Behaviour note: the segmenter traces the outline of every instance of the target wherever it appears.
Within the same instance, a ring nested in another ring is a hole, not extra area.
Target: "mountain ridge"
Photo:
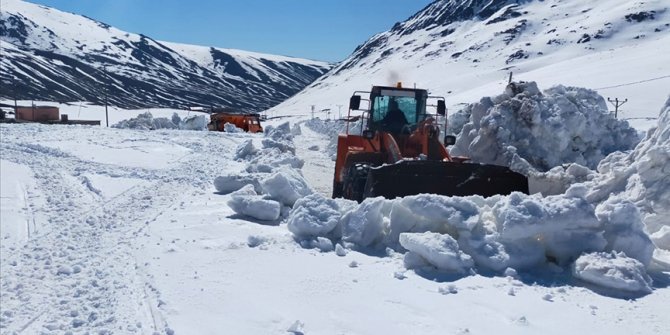
[[[2,16],[0,20],[0,41],[2,45],[2,96],[9,98],[66,101],[88,101],[102,104],[106,95],[110,103],[124,108],[157,107],[182,108],[195,105],[231,107],[251,111],[266,109],[290,97],[329,69],[332,64],[305,59],[237,50],[175,43],[156,40],[146,35],[124,32],[107,24],[82,16],[18,0],[3,0]]]
[[[610,88],[619,84],[643,81],[670,73],[670,67],[664,55],[670,52],[670,12],[668,3],[660,0],[640,1],[612,0],[598,0],[587,3],[571,0],[499,0],[493,1],[471,0],[464,1],[437,0],[405,21],[397,23],[384,32],[375,35],[361,45],[346,59],[295,96],[269,111],[280,114],[304,114],[313,104],[317,110],[338,109],[355,90],[368,90],[373,85],[394,85],[398,81],[428,89],[439,95],[447,95],[447,104],[452,109],[503,92],[511,71],[515,80],[536,81],[544,89],[558,84],[602,89],[607,96],[630,98],[627,107],[630,117],[656,117],[669,92],[662,87],[670,87],[670,79],[663,79],[650,84],[624,85],[620,88]]]

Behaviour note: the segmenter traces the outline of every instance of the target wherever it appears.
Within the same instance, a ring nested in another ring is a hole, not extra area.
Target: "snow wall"
[[[208,118],[204,115],[194,115],[181,119],[177,113],[174,113],[170,119],[164,117],[154,118],[150,112],[146,112],[138,115],[136,118],[132,118],[127,120],[123,120],[112,126],[113,128],[136,129],[150,130],[165,129],[198,130],[200,131],[207,130]]]

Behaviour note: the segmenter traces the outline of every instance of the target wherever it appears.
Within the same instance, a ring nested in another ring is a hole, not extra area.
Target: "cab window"
[[[400,110],[404,114],[405,118],[410,125],[415,125],[418,121],[418,112],[422,107],[418,105],[415,92],[407,91],[382,90],[380,95],[375,97],[372,103],[373,108],[371,118],[372,123],[379,123],[387,116],[390,110],[389,106],[394,103],[390,101],[394,100]]]

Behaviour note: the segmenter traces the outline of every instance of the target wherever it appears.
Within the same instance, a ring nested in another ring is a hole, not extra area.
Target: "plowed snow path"
[[[239,168],[228,158],[236,143],[248,135],[226,136],[216,133],[177,132],[148,132],[81,127],[53,127],[38,125],[2,126],[2,152],[3,168],[21,166],[33,172],[36,186],[31,191],[45,199],[43,204],[36,205],[39,196],[25,198],[25,206],[33,211],[33,230],[30,235],[4,232],[0,252],[1,271],[0,281],[2,310],[0,324],[3,333],[19,332],[28,334],[46,332],[145,333],[162,332],[169,327],[162,317],[149,281],[136,260],[137,241],[154,219],[186,194],[208,188],[213,178],[227,168]],[[2,214],[3,225],[27,225],[23,220]]]
[[[306,162],[302,169],[303,175],[316,192],[320,193],[327,197],[332,196],[332,187],[335,162],[331,160],[326,151],[328,143],[328,139],[325,134],[320,134],[301,123],[301,130],[302,134],[295,137],[294,142],[296,146],[296,155]]]

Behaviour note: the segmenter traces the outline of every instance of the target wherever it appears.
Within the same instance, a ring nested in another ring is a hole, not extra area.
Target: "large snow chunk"
[[[217,192],[224,194],[230,193],[238,190],[247,185],[252,185],[256,192],[260,192],[262,189],[259,182],[257,177],[250,175],[239,174],[235,175],[225,175],[215,178],[214,183]]]
[[[326,198],[319,194],[315,193],[299,199],[295,203],[293,208],[290,212],[287,222],[288,229],[296,236],[302,238],[320,237],[327,236],[337,226],[342,215],[339,210],[339,206],[334,200]]]
[[[608,241],[608,249],[616,251],[623,252],[628,256],[636,259],[646,266],[649,265],[653,255],[654,246],[648,235],[644,232],[643,225],[638,209],[631,201],[623,201],[616,198],[611,198],[596,207],[596,215],[604,226],[604,236]]]
[[[236,147],[235,154],[235,159],[239,160],[244,159],[253,154],[256,152],[256,148],[254,147],[253,143],[254,142],[250,139],[241,143]]]
[[[286,122],[281,124],[276,127],[267,127],[266,129],[265,136],[273,140],[278,141],[292,141],[293,137],[290,126],[290,122]]]
[[[309,186],[299,171],[288,167],[282,167],[269,177],[262,181],[261,185],[266,194],[271,198],[278,201],[283,204],[289,206],[293,206],[298,199],[313,193],[313,191]]]
[[[282,152],[276,148],[267,148],[257,152],[250,161],[246,171],[249,172],[254,172],[269,173],[281,167],[286,166],[296,169],[302,168],[304,164],[304,161],[290,152]]]
[[[663,249],[670,250],[670,226],[663,226],[660,230],[650,236],[651,239],[657,247]]]
[[[573,275],[578,278],[585,281],[602,287],[631,292],[648,293],[652,291],[652,280],[647,274],[644,265],[635,259],[627,257],[624,253],[596,253],[586,254],[578,258],[575,263],[573,269]]]
[[[280,216],[281,210],[281,206],[279,202],[263,198],[262,196],[257,195],[252,185],[247,185],[236,192],[231,193],[231,198],[228,202],[229,207],[238,214],[254,218],[265,221],[272,221],[277,220]]]
[[[476,204],[466,198],[454,197],[446,197],[437,195],[425,194],[405,197],[393,202],[393,206],[390,217],[390,231],[388,239],[390,243],[397,243],[399,235],[404,232],[425,232],[429,231],[445,233],[454,232],[458,230],[472,230],[479,222],[479,210]]]
[[[400,244],[411,253],[416,254],[408,256],[410,261],[404,262],[411,267],[415,263],[416,256],[420,256],[424,260],[431,265],[442,271],[446,271],[463,273],[470,269],[474,266],[474,262],[470,256],[460,251],[458,242],[449,235],[429,232],[423,233],[402,233],[399,238]]]
[[[282,153],[289,152],[295,155],[295,146],[291,143],[293,142],[268,139],[262,139],[262,144],[264,148],[275,148],[279,149]]]
[[[534,257],[539,253],[555,259],[560,263],[566,263],[574,259],[582,253],[603,250],[607,243],[602,236],[602,225],[595,216],[593,206],[580,197],[554,196],[543,198],[535,196],[529,196],[519,193],[514,193],[495,204],[493,211],[497,225],[497,230],[500,234],[500,240],[506,247],[513,258],[515,254],[525,259],[517,261],[526,266],[535,265],[527,262],[533,259],[540,260]],[[512,263],[518,262],[512,259]]]
[[[507,240],[535,237],[541,234],[550,234],[557,231],[581,229],[596,229],[601,226],[594,213],[594,208],[583,199],[574,197],[554,196],[543,198],[535,196],[530,196],[516,192],[495,204],[493,211],[497,218],[498,230],[501,234],[502,239]]]
[[[172,122],[179,125],[179,129],[186,130],[207,131],[208,118],[204,115],[196,115],[188,116],[182,120],[175,122],[179,119],[174,117],[179,115],[175,113],[172,118]]]
[[[224,132],[229,133],[240,133],[244,132],[244,130],[239,128],[234,124],[232,124],[228,122],[226,122],[223,127],[224,128]]]
[[[342,233],[342,240],[353,243],[363,247],[366,247],[382,241],[388,224],[388,217],[392,201],[377,196],[377,198],[367,198],[357,207],[343,216],[341,221]]]
[[[471,157],[474,161],[509,166],[516,155],[527,161],[538,170],[545,171],[565,163],[576,163],[594,169],[600,160],[613,151],[631,150],[639,141],[637,133],[627,122],[615,119],[608,111],[605,100],[594,91],[582,88],[557,86],[540,93],[534,82],[511,84],[503,95],[491,98],[483,98],[480,102],[467,106],[464,112],[470,116],[468,123],[464,125],[460,135],[451,151],[452,155],[462,155]]]

